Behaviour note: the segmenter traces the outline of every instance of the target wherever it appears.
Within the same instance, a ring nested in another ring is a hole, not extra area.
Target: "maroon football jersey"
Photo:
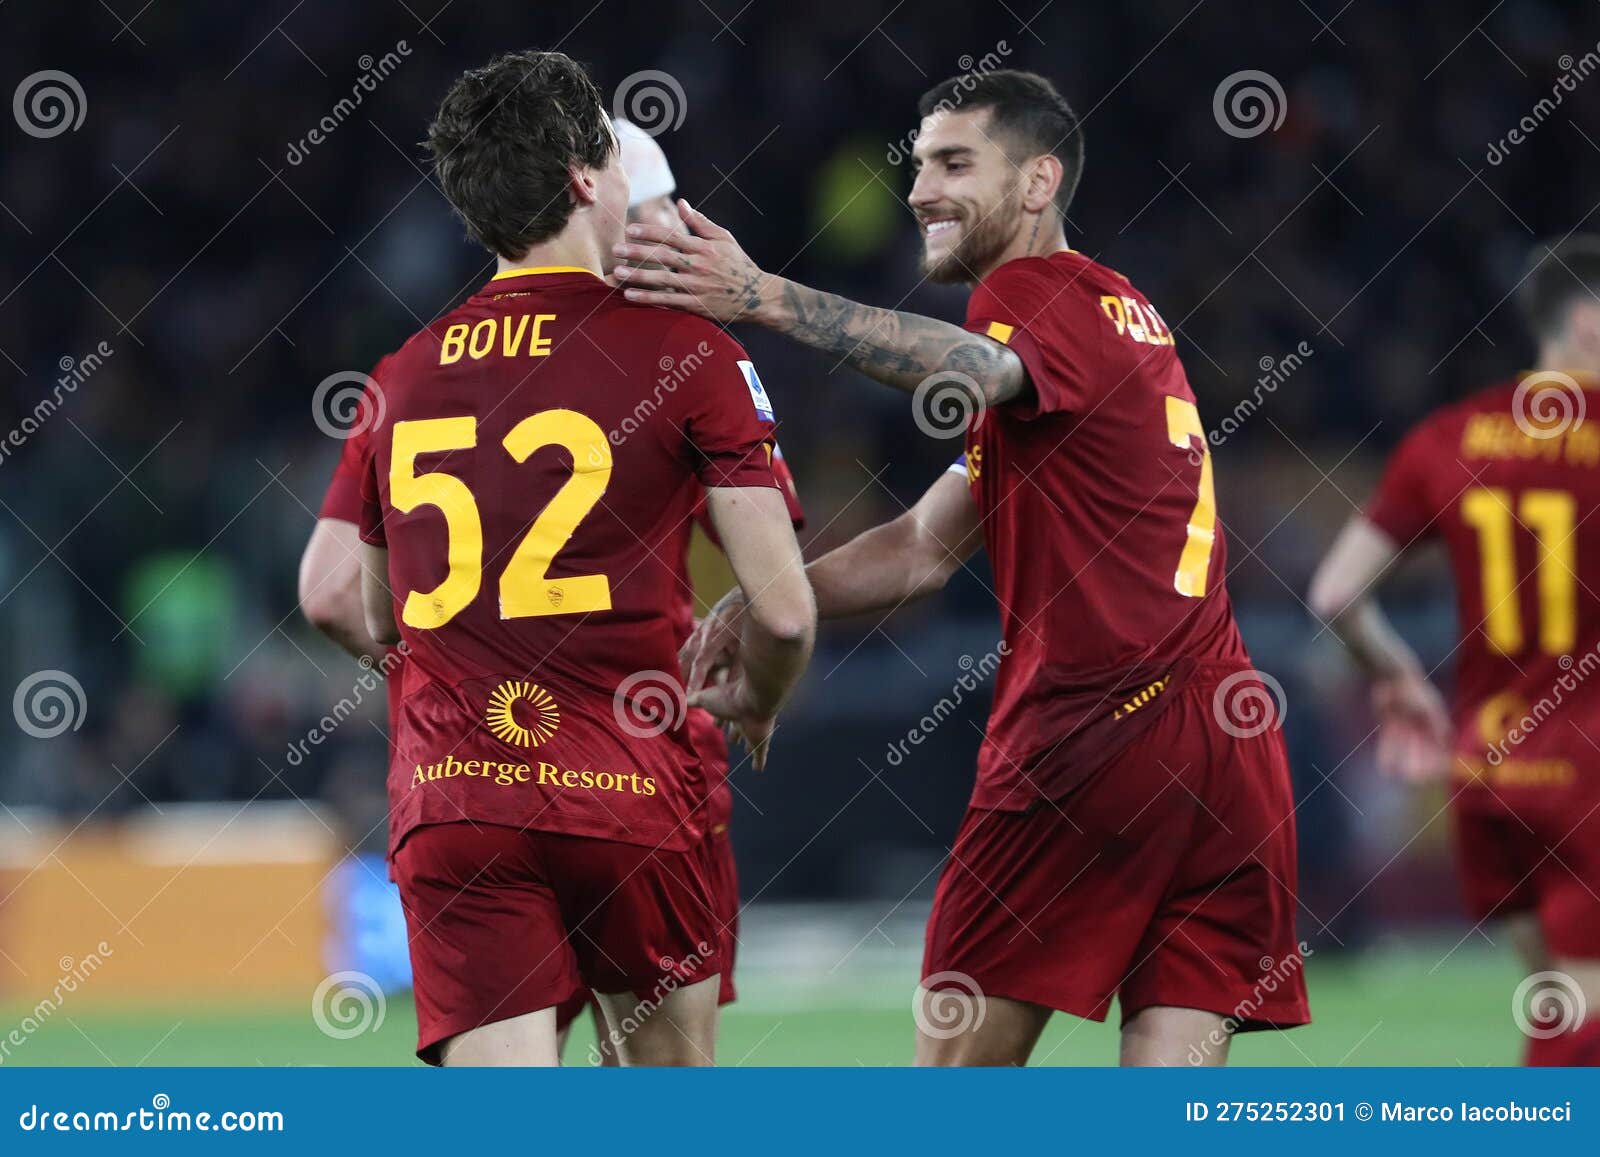
[[[417,824],[476,820],[683,850],[702,835],[707,781],[685,726],[676,655],[684,546],[703,487],[777,487],[770,463],[771,406],[743,349],[713,324],[675,312],[633,306],[588,271],[564,268],[503,273],[457,309],[415,336],[379,368],[385,412],[373,431],[362,523],[363,540],[388,547],[395,616],[410,653],[391,766],[391,846]]]
[[[966,467],[994,573],[1005,653],[997,671],[994,701],[980,755],[973,807],[1016,810],[1065,793],[1104,762],[1171,700],[1167,694],[1199,664],[1249,665],[1224,585],[1225,549],[1216,511],[1208,443],[1170,331],[1152,305],[1125,277],[1074,251],[1008,262],[979,283],[968,304],[966,328],[1007,344],[1028,368],[1034,394],[992,410],[967,434]]]
[[[1600,423],[1584,415],[1600,394],[1572,374],[1528,373],[1435,412],[1410,432],[1394,453],[1366,514],[1402,548],[1435,536],[1443,539],[1454,575],[1461,640],[1455,655],[1458,774],[1468,779],[1486,779],[1496,788],[1569,786],[1576,782],[1575,760],[1594,761],[1592,738],[1600,728],[1600,655],[1600,523],[1590,518],[1600,505]]]
[[[354,428],[342,444],[341,452],[323,498],[318,514],[319,518],[348,522],[359,526],[363,507],[362,498],[362,487],[367,465],[367,457],[371,444],[371,417]],[[363,399],[361,413],[370,416],[377,402]],[[374,375],[381,373],[386,359],[382,359],[374,371]]]

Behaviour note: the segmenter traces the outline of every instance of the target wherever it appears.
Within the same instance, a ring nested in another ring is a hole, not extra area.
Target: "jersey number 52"
[[[543,446],[560,445],[572,454],[573,471],[528,530],[498,580],[500,619],[609,610],[612,606],[609,579],[602,574],[561,577],[559,597],[552,597],[547,575],[552,561],[607,489],[614,464],[606,434],[589,417],[570,409],[552,409],[533,414],[515,425],[502,442],[505,451],[519,464]],[[460,478],[442,471],[416,473],[416,458],[422,454],[471,449],[477,445],[477,421],[471,416],[397,422],[394,426],[389,479],[391,505],[404,514],[423,506],[435,506],[444,517],[448,534],[448,574],[433,590],[408,592],[402,609],[402,622],[416,629],[435,629],[445,624],[477,598],[483,579],[483,527],[472,490]]]

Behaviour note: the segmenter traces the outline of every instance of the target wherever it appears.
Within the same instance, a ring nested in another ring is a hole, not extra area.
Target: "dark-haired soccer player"
[[[627,1026],[622,1063],[711,1063],[721,954],[702,829],[708,783],[685,726],[641,727],[644,710],[630,698],[641,684],[661,691],[676,652],[677,563],[701,494],[752,609],[733,674],[712,698],[751,743],[759,767],[776,713],[808,658],[815,614],[791,525],[769,461],[772,411],[744,351],[713,324],[631,305],[603,282],[628,209],[629,186],[599,94],[582,68],[559,52],[506,54],[456,80],[428,132],[437,180],[472,237],[496,255],[500,271],[475,295],[378,364],[373,376],[385,399],[364,482],[365,612],[373,639],[408,643],[405,687],[393,739],[391,848],[408,923],[419,1021],[419,1056],[449,1064],[555,1064],[555,1007],[584,984],[598,993],[610,1023]]]
[[[686,723],[703,763],[710,787],[704,823],[720,938],[721,964],[719,1006],[735,1001],[734,969],[737,955],[740,902],[736,861],[729,829],[733,812],[728,743],[717,720],[700,707],[689,710]],[[628,221],[656,223],[668,228],[682,228],[673,196],[677,182],[659,141],[629,120],[615,119],[622,164],[630,183]],[[687,638],[694,626],[697,590],[690,574],[690,552],[716,553],[715,534],[702,503],[694,518],[703,535],[686,541],[680,564],[676,618],[680,642]],[[797,532],[805,522],[793,477],[775,440],[771,464]],[[564,1045],[566,1031],[592,997],[585,989],[559,1007],[557,1021]],[[616,1056],[603,1015],[596,1009],[596,1029],[602,1063],[613,1064]],[[725,566],[718,565],[720,583],[714,594],[727,589]]]
[[[1244,732],[1219,713],[1218,690],[1266,692],[1251,670],[1223,584],[1224,554],[1203,427],[1166,323],[1127,279],[1066,246],[1062,224],[1083,164],[1082,132],[1070,107],[1043,77],[1009,71],[948,81],[923,96],[910,203],[925,236],[926,273],[934,280],[974,284],[964,326],[859,304],[761,271],[727,232],[682,205],[690,236],[635,225],[618,255],[669,268],[616,270],[634,300],[761,323],[905,391],[955,383],[983,417],[968,428],[964,468],[937,481],[909,513],[817,560],[808,568],[822,617],[891,609],[940,588],[984,540],[993,561],[1005,646],[973,796],[936,896],[924,958],[925,1008],[980,988],[985,1014],[960,1017],[962,1032],[918,1032],[917,1060],[934,1064],[1025,1063],[1053,1008],[1099,1019],[1117,994],[1123,1010],[1122,1061],[1141,1064],[1222,1063],[1232,1030],[1302,1024],[1308,1017],[1294,933],[1295,844],[1288,766],[1278,730]],[[737,593],[704,622],[688,649],[691,687],[727,654],[726,636],[745,612]]]
[[[1379,764],[1385,771],[1410,781],[1449,776],[1459,870],[1472,917],[1502,920],[1535,979],[1529,996],[1540,1032],[1529,1038],[1525,1060],[1535,1065],[1600,1065],[1600,845],[1600,679],[1589,678],[1600,664],[1600,524],[1600,426],[1588,412],[1600,383],[1600,237],[1578,236],[1537,247],[1517,294],[1521,312],[1536,342],[1538,367],[1434,412],[1401,441],[1366,512],[1353,516],[1315,575],[1309,604],[1341,637],[1370,679],[1380,725]],[[1392,630],[1372,590],[1401,552],[1430,539],[1442,539],[1454,574],[1459,628],[1453,720],[1412,649]]]

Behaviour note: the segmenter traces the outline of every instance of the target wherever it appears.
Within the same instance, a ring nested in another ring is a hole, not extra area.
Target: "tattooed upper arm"
[[[998,405],[1024,395],[1031,387],[1022,359],[1004,345],[949,323],[916,314],[867,306],[788,281],[783,285],[783,310],[774,327],[807,345],[839,356],[844,362],[884,383],[910,392],[930,376],[941,372],[956,372],[973,380],[985,405]]]
[[[1006,346],[989,338],[969,334],[969,339],[951,350],[948,359],[948,369],[970,376],[979,385],[985,405],[999,405],[1016,399],[1031,390],[1031,382],[1025,366],[1017,354]]]

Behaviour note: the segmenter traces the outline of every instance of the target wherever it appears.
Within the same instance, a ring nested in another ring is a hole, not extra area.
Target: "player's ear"
[[[1052,154],[1044,154],[1028,162],[1024,184],[1024,208],[1029,212],[1037,213],[1046,210],[1053,202],[1061,183],[1064,171],[1060,160]]]
[[[589,169],[572,165],[568,165],[569,191],[578,207],[595,204],[598,199],[598,183],[596,173]]]

